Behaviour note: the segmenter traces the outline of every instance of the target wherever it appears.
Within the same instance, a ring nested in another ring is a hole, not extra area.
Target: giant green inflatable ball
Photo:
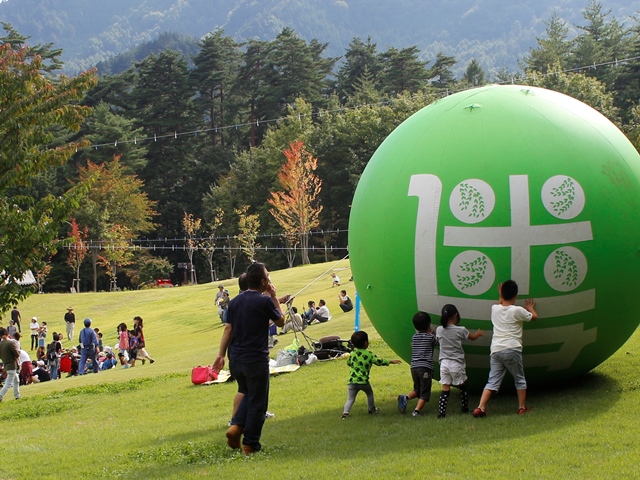
[[[452,303],[461,311],[461,324],[470,330],[485,329],[487,336],[464,342],[469,383],[475,389],[484,387],[489,372],[490,318],[491,305],[497,303],[499,282],[512,278],[519,284],[518,305],[530,296],[535,299],[539,320],[524,325],[523,359],[529,387],[561,382],[593,369],[620,348],[639,324],[638,291],[640,284],[640,157],[626,137],[608,120],[592,108],[563,94],[538,88],[513,86],[491,86],[465,91],[436,101],[407,119],[380,145],[361,177],[353,201],[349,230],[350,259],[355,282],[362,304],[376,329],[392,349],[408,363],[411,357],[412,317],[419,310],[430,313],[435,330],[443,304]],[[509,376],[503,386],[513,388]]]

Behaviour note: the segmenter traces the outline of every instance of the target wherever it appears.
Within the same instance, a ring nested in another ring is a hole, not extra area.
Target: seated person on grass
[[[298,312],[297,308],[294,305],[291,309],[291,313],[287,315],[287,319],[282,330],[279,334],[285,334],[292,330],[300,332],[304,329],[304,324],[301,316]]]
[[[326,306],[326,303],[324,299],[319,299],[319,308],[318,306],[309,323],[310,324],[316,321],[320,323],[324,323],[328,321],[331,317],[329,310]]]
[[[346,290],[341,290],[340,295],[339,293],[338,298],[340,303],[339,305],[343,312],[348,312],[352,310],[353,308],[353,304],[351,299],[350,298],[347,294]]]

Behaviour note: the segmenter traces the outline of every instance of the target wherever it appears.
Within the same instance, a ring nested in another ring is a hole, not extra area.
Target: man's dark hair
[[[292,310],[294,314],[298,313],[298,311],[296,307],[294,306],[293,305]]]
[[[509,301],[514,299],[518,294],[518,286],[516,282],[512,280],[508,280],[503,282],[501,288],[501,295],[503,299]]]
[[[248,288],[247,284],[246,273],[243,272],[239,277],[238,280],[239,291],[242,292],[247,290]]]
[[[368,341],[368,335],[366,332],[362,331],[357,331],[352,334],[351,338],[351,342],[355,348],[361,348],[359,349],[365,348],[365,345]]]
[[[412,320],[414,327],[417,331],[428,331],[430,327],[431,323],[431,319],[429,314],[425,312],[419,311],[414,316]]]
[[[246,273],[247,287],[250,289],[258,289],[262,282],[262,280],[266,278],[266,269],[264,264],[257,262],[250,265],[247,269]]]
[[[7,335],[7,333],[8,333],[6,328],[2,327],[0,327],[0,337]]]

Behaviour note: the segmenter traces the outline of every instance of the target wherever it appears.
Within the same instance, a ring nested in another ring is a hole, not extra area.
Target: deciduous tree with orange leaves
[[[73,286],[77,292],[80,292],[80,269],[88,250],[86,242],[88,235],[88,226],[84,226],[84,228],[80,228],[75,218],[71,218],[71,231],[67,233],[72,243],[69,246],[69,255],[66,263],[72,267],[75,273],[75,277],[73,281]]]
[[[310,264],[308,253],[310,231],[319,225],[319,215],[323,208],[319,203],[318,199],[322,186],[322,180],[314,173],[317,167],[317,159],[311,153],[306,150],[303,142],[299,141],[290,144],[290,148],[283,152],[286,159],[277,178],[284,191],[271,192],[271,198],[267,200],[273,207],[270,212],[283,229],[285,235],[298,235],[301,247],[302,264]]]

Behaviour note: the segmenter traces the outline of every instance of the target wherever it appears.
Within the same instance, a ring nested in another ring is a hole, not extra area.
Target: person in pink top
[[[126,323],[122,323],[117,326],[119,341],[118,345],[119,351],[118,357],[123,368],[129,368],[129,358],[128,354],[129,346],[129,337]]]

